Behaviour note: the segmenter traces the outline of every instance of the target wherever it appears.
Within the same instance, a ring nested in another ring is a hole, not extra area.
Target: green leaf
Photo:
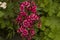
[[[60,16],[60,10],[57,15],[59,18]]]
[[[0,13],[0,17],[4,16],[4,14],[1,10]]]
[[[3,30],[6,26],[4,22],[2,24],[1,22],[1,27]]]
[[[0,39],[0,40],[4,40],[1,36]]]
[[[51,33],[48,34],[49,37],[53,39],[55,38],[55,34],[51,32]]]

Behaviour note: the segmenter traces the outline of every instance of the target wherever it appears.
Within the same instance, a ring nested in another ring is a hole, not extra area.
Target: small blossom
[[[26,6],[29,4],[31,4],[27,1],[26,1],[22,3]]]
[[[23,26],[27,28],[31,26],[30,22],[29,22],[26,20],[23,21]]]
[[[17,23],[22,22],[22,20],[23,20],[21,16],[18,16],[16,19],[16,21],[19,22]]]
[[[27,19],[29,23],[30,21],[30,24],[33,24],[34,20],[33,22],[32,20],[28,18],[29,19]]]
[[[24,29],[22,25],[19,29],[21,33],[22,32],[26,29],[25,28]]]
[[[30,5],[30,3],[26,1],[25,4],[26,7],[28,8]]]
[[[26,30],[23,30],[22,35],[23,36],[27,36],[28,34],[28,30],[24,29]]]
[[[31,11],[34,13],[36,13],[37,6],[32,6]]]
[[[30,36],[26,38],[28,39],[26,40],[31,40],[33,38]]]
[[[6,6],[4,7],[2,8],[5,9],[6,9],[7,6]]]
[[[32,29],[30,31],[31,36],[34,36],[35,35],[35,31],[36,30]]]
[[[5,6],[8,4],[5,2],[3,2],[0,6],[1,7],[4,9],[8,6]]]
[[[20,11],[24,11],[24,7],[25,7],[22,3],[20,6]]]
[[[0,6],[2,3],[3,2],[0,2]]]
[[[25,12],[20,12],[20,16],[22,16],[27,17],[27,13]]]
[[[38,20],[39,20],[39,16],[35,14],[31,14],[29,17],[30,19],[35,21]]]

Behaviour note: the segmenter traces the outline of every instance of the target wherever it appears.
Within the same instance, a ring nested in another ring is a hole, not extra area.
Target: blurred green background
[[[42,17],[41,18],[42,27],[39,29],[36,27],[35,26],[36,34],[32,40],[60,40],[60,0],[33,0],[35,1],[38,8],[37,9],[38,14]],[[16,20],[15,20],[19,12],[19,6],[20,2],[26,1],[24,0],[0,0],[0,2],[6,2],[7,4],[7,8],[6,9],[0,8],[0,40],[22,40],[20,39],[20,35],[19,37],[16,31],[19,27],[16,22]],[[16,38],[17,39],[15,39],[15,38]]]

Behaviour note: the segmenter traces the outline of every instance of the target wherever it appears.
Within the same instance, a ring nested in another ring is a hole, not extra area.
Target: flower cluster
[[[34,2],[24,1],[26,2],[22,2],[20,5],[20,12],[17,18],[16,17],[17,23],[18,23],[20,27],[17,31],[17,32],[21,34],[22,37],[28,39],[26,40],[31,40],[34,35],[35,35],[35,31],[33,26],[34,26],[35,21],[39,21],[39,17],[40,18],[37,13],[36,9],[37,7]],[[31,12],[29,16],[29,14],[28,10],[29,11]],[[27,12],[26,13],[26,11],[27,11]]]
[[[0,8],[1,6],[4,10],[7,6],[6,7],[7,3],[5,2],[0,2]]]

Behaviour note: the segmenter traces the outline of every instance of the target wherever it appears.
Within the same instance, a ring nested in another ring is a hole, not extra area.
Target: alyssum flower
[[[0,7],[4,9],[7,7],[7,3],[5,2],[0,2]]]

